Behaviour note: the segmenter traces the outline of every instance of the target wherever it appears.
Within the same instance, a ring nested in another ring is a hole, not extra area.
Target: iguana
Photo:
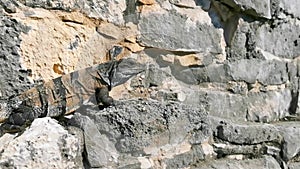
[[[24,92],[19,95],[8,100],[7,104],[2,104],[2,111],[6,111],[9,115],[1,126],[2,133],[10,132],[14,132],[15,130],[19,130],[19,126],[22,126],[28,122],[32,121],[36,118],[49,116],[50,117],[56,117],[69,114],[73,112],[80,107],[83,103],[91,98],[91,96],[95,96],[97,103],[104,107],[113,104],[113,100],[109,95],[110,89],[125,82],[134,75],[135,75],[143,71],[145,67],[143,65],[132,59],[122,59],[120,60],[114,60],[102,64],[96,65],[61,76],[43,84],[39,85]]]

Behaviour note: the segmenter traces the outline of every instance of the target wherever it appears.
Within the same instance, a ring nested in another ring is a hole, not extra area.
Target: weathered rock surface
[[[282,149],[283,157],[283,159],[287,161],[292,159],[293,158],[297,158],[298,154],[299,156],[300,149],[299,144],[298,146],[297,142],[299,139],[299,134],[300,130],[299,125],[297,122],[285,122],[287,123],[283,123],[276,125],[276,126],[283,137],[284,141]]]
[[[300,54],[300,49],[299,44],[300,38],[300,34],[298,33],[300,29],[299,22],[300,24],[299,20],[292,20],[286,23],[284,22],[282,23],[280,22],[273,25],[266,24],[259,27],[256,33],[256,39],[257,47],[258,47],[276,56],[286,58],[293,58],[291,59],[298,57]],[[293,31],[295,31],[295,32],[294,34]]]
[[[219,160],[211,161],[206,164],[201,165],[203,166],[192,167],[192,168],[196,169],[215,169],[213,168],[228,169],[236,168],[243,169],[253,168],[264,169],[278,169],[282,168],[280,166],[273,157],[267,156],[264,157],[259,159],[241,160],[227,160],[229,159],[223,160]]]
[[[124,22],[122,13],[126,8],[126,4],[125,0],[118,1],[101,1],[97,0],[83,1],[69,0],[71,1],[57,0],[53,1],[43,0],[25,0],[20,2],[27,6],[31,7],[38,8],[52,9],[57,10],[57,9],[65,11],[73,11],[78,10],[90,17],[96,18],[99,19],[107,20],[114,23],[120,24]]]
[[[69,123],[73,125],[82,129],[84,133],[85,149],[86,153],[86,157],[88,161],[89,166],[93,168],[105,167],[110,165],[110,163],[116,162],[117,158],[118,158],[118,154],[114,146],[108,139],[108,138],[101,134],[97,128],[95,124],[89,117],[80,115],[81,114],[75,114],[72,118]]]
[[[296,6],[299,5],[299,1],[295,0],[280,0],[279,2],[278,0],[278,5],[281,10],[280,11],[286,15],[290,15],[294,17],[300,18],[300,12]]]
[[[93,168],[106,167],[128,167],[133,164],[127,164],[129,160],[136,161],[139,167],[149,165],[159,167],[166,164],[170,168],[177,166],[186,167],[203,159],[212,152],[212,146],[207,145],[207,142],[211,136],[211,131],[207,114],[204,109],[178,103],[160,103],[156,101],[146,100],[119,101],[114,107],[109,107],[103,110],[95,109],[91,108],[87,109],[80,109],[79,112],[85,115],[76,114],[69,120],[68,124],[82,129],[84,137],[85,150],[84,157],[87,161],[85,165]],[[57,160],[63,161],[65,156],[70,162],[64,165],[74,168],[80,168],[77,161],[72,164],[73,160],[80,160],[83,149],[79,140],[75,136],[70,134],[53,120],[49,118],[42,118],[34,121],[28,130],[21,136],[15,139],[8,134],[2,137],[4,145],[9,145],[1,148],[5,149],[2,154],[3,166],[7,165],[14,166],[26,166],[31,163],[29,154],[43,152],[49,147],[53,148],[47,152],[52,156],[57,156],[53,153],[60,153],[60,150],[64,150],[65,155]],[[34,167],[43,165],[38,163],[43,158],[48,158],[49,163],[47,165],[59,168],[67,168],[59,163],[52,164],[54,161],[48,156],[42,154],[33,158]],[[14,155],[14,147],[23,159],[29,161],[16,161],[19,157]],[[22,150],[27,148],[28,145],[32,148],[24,152]],[[162,164],[158,165],[159,160],[165,161]],[[45,128],[36,128],[42,124]],[[204,150],[210,147],[211,152]],[[14,140],[9,143],[6,139]],[[72,151],[67,148],[73,148]],[[67,141],[62,143],[59,141]],[[52,130],[53,134],[49,133]]]
[[[237,9],[235,10],[240,10],[248,14],[260,17],[264,17],[270,19],[271,17],[271,6],[270,1],[266,0],[256,0],[252,1],[242,0],[221,0],[221,2],[231,7]]]
[[[109,94],[116,100],[115,105],[101,110],[86,103],[69,119],[58,118],[59,122],[49,118],[35,120],[31,126],[18,136],[6,134],[0,138],[0,168],[48,168],[52,166],[56,168],[207,168],[299,168],[300,154],[299,134],[300,106],[299,92],[300,86],[300,23],[299,2],[295,0],[125,0],[118,1],[99,0],[54,0],[0,0],[0,103],[7,102],[9,97],[17,95],[35,85],[73,71],[110,60],[130,57],[145,65],[145,71],[121,85],[114,87]]]
[[[291,163],[288,165],[289,169],[296,169],[300,167],[300,163],[298,162],[294,163]]]
[[[22,49],[20,54],[23,56],[20,60],[24,68],[31,69],[31,73],[29,77],[32,81],[44,79],[46,81],[64,74],[96,64],[104,62],[108,60],[106,56],[109,50],[117,43],[125,39],[124,38],[133,36],[136,34],[136,26],[133,25],[125,27],[121,26],[119,27],[112,23],[107,23],[103,21],[87,17],[85,14],[75,11],[67,12],[52,10],[48,10],[37,8],[30,8],[24,7],[27,12],[19,12],[14,14],[18,19],[22,23],[31,28],[26,34],[22,34],[23,41],[20,45]]]
[[[99,131],[108,137],[112,145],[115,145],[116,150],[121,154],[129,154],[140,162],[142,167],[148,163],[152,165],[163,159],[168,163],[173,157],[178,159],[180,154],[184,158],[195,157],[186,166],[197,161],[200,157],[205,155],[200,145],[208,140],[211,135],[211,130],[208,126],[208,117],[203,108],[195,108],[187,105],[175,103],[160,103],[156,101],[146,100],[133,100],[131,101],[126,101],[118,102],[116,107],[112,107],[99,111],[87,111],[82,113],[92,118],[97,126]],[[122,165],[125,161],[119,161]],[[160,153],[165,152],[165,154]]]
[[[1,80],[0,85],[1,86],[0,90],[0,94],[1,98],[5,98],[11,96],[17,92],[21,92],[27,89],[32,85],[26,77],[31,73],[29,69],[24,69],[22,65],[19,62],[21,56],[20,55],[21,38],[20,37],[22,32],[27,33],[30,27],[27,27],[15,19],[0,14],[0,27],[1,31],[0,38],[0,48],[1,46],[0,55],[0,66],[1,72],[0,76]]]
[[[1,168],[68,168],[83,168],[82,157],[83,147],[81,147],[80,139],[73,135],[69,134],[67,130],[66,130],[54,120],[50,118],[42,118],[40,119],[36,119],[32,124],[22,135],[18,137],[12,135],[6,134],[0,139],[1,144],[1,157],[0,164]]]
[[[286,64],[285,62],[275,61],[267,61],[255,59],[245,60],[244,58],[243,60],[239,60],[228,64],[228,75],[232,77],[234,81],[245,81],[248,83],[254,83],[257,81],[263,84],[264,85],[276,85],[285,83],[288,79],[288,75],[286,71]]]
[[[217,53],[222,53],[221,42],[221,32],[216,29],[211,29],[213,26],[206,23],[202,23],[192,22],[185,16],[181,15],[178,13],[152,13],[142,16],[138,26],[141,33],[139,40],[142,45],[152,47],[173,51],[201,52],[209,52],[219,54]],[[183,23],[178,25],[175,23]]]
[[[279,90],[277,91],[270,91],[262,94],[254,93],[250,93],[246,99],[243,101],[245,101],[245,105],[247,105],[247,111],[246,109],[247,114],[246,117],[248,121],[264,122],[268,122],[277,121],[282,119],[290,115],[289,110],[291,105],[290,105],[292,101],[292,97],[290,91],[288,90]]]
[[[214,130],[214,135],[218,138],[234,144],[242,144],[253,145],[265,142],[280,142],[281,140],[281,136],[279,132],[276,128],[275,126],[267,124],[246,123],[242,124],[238,124],[228,121],[214,117],[211,118],[211,119]]]

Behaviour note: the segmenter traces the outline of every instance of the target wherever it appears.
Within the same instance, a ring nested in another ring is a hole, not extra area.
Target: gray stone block
[[[300,26],[299,21],[295,20],[291,20],[290,22],[284,22],[274,23],[274,25],[264,24],[258,28],[255,34],[256,38],[256,46],[274,55],[279,57],[292,59],[298,57],[300,54],[300,33],[299,35],[300,30]]]
[[[47,167],[56,168],[71,168],[78,169],[83,168],[82,163],[82,156],[83,150],[81,146],[81,140],[74,135],[68,133],[56,120],[47,117],[45,118],[41,118],[34,120],[30,127],[26,130],[23,134],[16,137],[16,135],[10,137],[10,134],[6,134],[0,138],[1,151],[0,168],[49,168]],[[11,140],[7,139],[11,138]]]
[[[144,154],[144,147],[157,148],[164,145],[171,144],[180,144],[186,139],[193,144],[199,144],[211,136],[211,132],[207,118],[207,114],[204,109],[198,106],[190,106],[174,102],[168,103],[162,103],[150,100],[133,100],[129,101],[124,101],[116,103],[116,106],[107,108],[98,112],[90,111],[85,113],[94,120],[99,130],[106,134],[110,140],[114,141],[118,151],[122,153],[128,153],[134,156],[139,156]]]
[[[82,129],[84,133],[84,139],[85,145],[86,157],[88,161],[88,165],[93,168],[102,167],[106,167],[111,165],[116,162],[117,159],[119,155],[115,148],[113,143],[109,141],[107,137],[99,132],[96,125],[95,124],[89,117],[80,115],[79,113],[76,113],[69,122],[72,125],[78,127]]]
[[[248,14],[258,17],[262,17],[270,19],[271,18],[271,14],[270,1],[268,0],[254,0],[250,1],[246,0],[221,0],[221,2],[230,6],[236,9],[236,10],[240,10]]]
[[[228,155],[242,155],[240,154],[250,157],[255,157],[260,156],[264,154],[264,146],[261,145],[263,144],[245,145],[238,145],[226,143],[214,143],[213,146],[214,146],[214,150],[217,154],[217,157],[220,158],[226,157]]]
[[[238,122],[240,123],[234,123],[229,120],[226,120],[218,118],[214,116],[211,116],[210,118],[213,125],[214,136],[222,140],[227,141],[234,144],[238,144],[242,145],[247,144],[257,144],[265,142],[269,142],[280,143],[280,142],[282,138],[279,131],[278,130],[274,125],[267,124],[247,123]]]
[[[265,122],[277,121],[284,118],[285,117],[289,116],[290,106],[291,106],[292,98],[291,91],[287,89],[279,91],[271,91],[264,93],[249,93],[247,98],[245,98],[245,102],[247,105],[247,116],[246,116],[248,121]]]
[[[283,122],[285,123],[280,123],[275,125],[278,130],[283,137],[283,145],[282,149],[283,159],[287,161],[297,156],[299,156],[300,150],[299,139],[300,141],[300,126],[299,122]]]
[[[197,52],[201,52],[222,53],[221,42],[221,32],[219,31],[211,25],[204,23],[191,22],[187,17],[174,12],[171,12],[166,14],[154,13],[142,17],[138,25],[139,30],[141,34],[138,40],[143,46],[153,47],[167,50],[176,51]]]
[[[265,85],[276,85],[286,83],[288,79],[288,75],[286,65],[286,63],[282,61],[278,61],[274,60],[270,61],[257,59],[242,59],[244,60],[240,60],[233,62],[228,63],[228,75],[232,77],[235,81],[245,81],[248,83],[254,83],[257,81]]]
[[[249,93],[246,95],[234,94],[227,92],[208,89],[203,89],[199,91],[184,89],[185,98],[184,102],[188,104],[197,105],[201,104],[205,106],[210,115],[216,116],[237,121],[267,122],[276,121],[290,115],[289,113],[290,105],[292,98],[290,91],[288,89],[284,90],[263,92],[255,93]]]
[[[292,162],[288,164],[289,169],[299,169],[300,167],[300,162]]]
[[[300,6],[300,2],[297,0],[279,0],[279,5],[278,5],[281,10],[282,11],[289,15],[291,15],[295,17],[300,18],[300,12],[298,7]]]
[[[199,163],[199,165],[195,167],[191,167],[191,169],[235,169],[254,169],[252,168],[259,169],[281,169],[280,165],[278,163],[273,157],[269,156],[263,156],[265,157],[255,159],[251,159],[239,160],[229,159],[213,160],[203,164]]]

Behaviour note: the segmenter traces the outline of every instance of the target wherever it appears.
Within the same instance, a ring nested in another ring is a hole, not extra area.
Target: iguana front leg
[[[112,97],[110,96],[109,95],[109,90],[107,86],[103,86],[105,87],[97,88],[95,90],[95,95],[97,103],[98,106],[99,104],[99,107],[106,107],[114,104],[114,101]]]

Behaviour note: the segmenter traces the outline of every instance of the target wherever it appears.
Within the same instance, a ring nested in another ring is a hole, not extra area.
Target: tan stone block
[[[145,5],[151,5],[155,3],[155,0],[139,0],[139,2]]]
[[[176,57],[176,59],[178,59],[181,65],[184,66],[197,65],[201,65],[202,63],[200,59],[200,58],[197,57],[196,54],[189,54],[191,55],[179,56],[181,57]]]

